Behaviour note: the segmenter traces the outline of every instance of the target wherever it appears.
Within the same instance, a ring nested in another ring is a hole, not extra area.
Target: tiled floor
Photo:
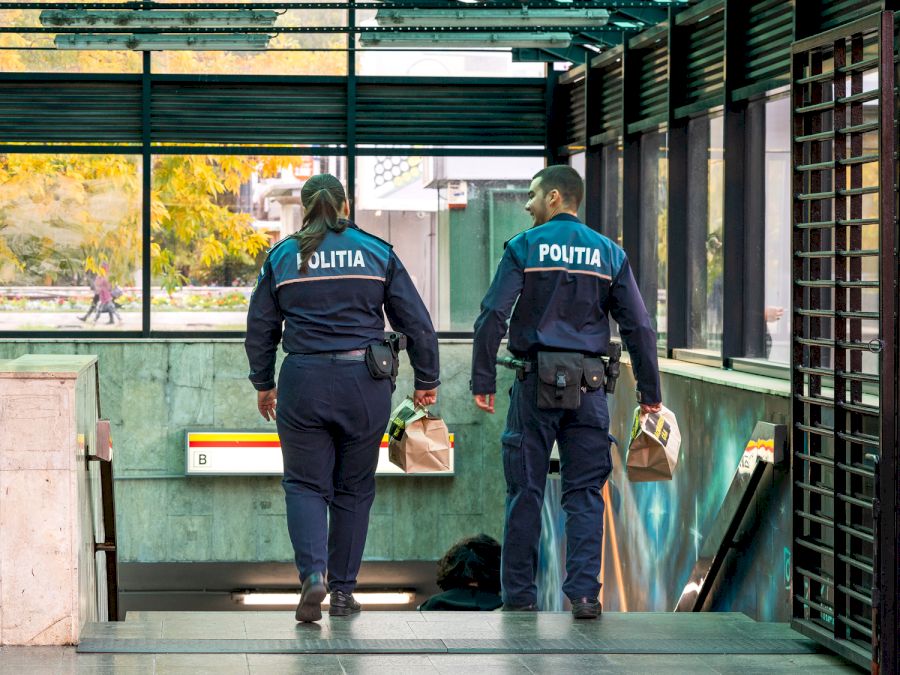
[[[82,645],[142,650],[149,653],[76,653],[75,648],[5,648],[0,651],[0,674],[157,673],[352,674],[357,673],[490,675],[496,673],[762,673],[818,671],[859,672],[839,657],[811,652],[811,643],[782,624],[759,624],[740,614],[607,614],[598,622],[574,622],[569,614],[367,612],[349,619],[324,619],[318,624],[295,624],[291,612],[236,612],[232,613],[132,613],[125,622],[89,625]],[[311,648],[324,653],[259,653]],[[407,653],[373,653],[397,648]],[[186,653],[167,653],[172,646]]]

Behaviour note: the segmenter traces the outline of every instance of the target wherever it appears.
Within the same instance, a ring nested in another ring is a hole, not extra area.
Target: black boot
[[[314,622],[322,619],[321,603],[324,599],[327,592],[322,573],[315,572],[311,574],[303,581],[301,593],[301,598],[295,613],[295,617],[298,622]]]
[[[572,613],[575,619],[597,619],[602,613],[602,604],[596,599],[590,599],[587,597],[572,601]]]
[[[354,598],[352,594],[348,594],[341,591],[333,591],[330,597],[329,616],[348,616],[361,611],[361,606]]]

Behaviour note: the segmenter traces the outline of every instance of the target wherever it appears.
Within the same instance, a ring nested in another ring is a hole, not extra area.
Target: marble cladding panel
[[[105,602],[104,589],[97,584],[94,539],[99,523],[99,484],[97,472],[84,459],[95,440],[97,405],[96,365],[81,371],[77,379],[63,377],[56,379],[0,378],[0,642],[7,644],[58,645],[76,642],[83,622],[99,618],[98,607]],[[4,350],[11,357],[22,356],[22,350]]]
[[[0,432],[0,470],[67,470],[74,460],[71,417],[75,416],[73,409],[74,390],[67,380],[25,379],[0,379],[0,419],[4,420]]]
[[[0,470],[0,606],[0,644],[21,645],[59,645],[75,643],[78,631],[78,567],[77,548],[72,525],[75,520],[73,505],[74,479],[67,469],[38,469],[34,470]]]

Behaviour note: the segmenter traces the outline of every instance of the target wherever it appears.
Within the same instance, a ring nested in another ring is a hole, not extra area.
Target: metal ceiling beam
[[[46,2],[0,2],[0,10],[41,10],[45,9],[62,10],[120,10],[153,9],[178,10],[269,9],[278,10],[327,9],[376,9],[407,8],[419,6],[433,8],[452,8],[476,11],[480,8],[487,9],[517,9],[525,5],[533,9],[561,9],[561,4],[556,0],[496,0],[483,4],[464,4],[454,0],[386,0],[380,3],[369,0],[349,0],[345,2],[329,1],[320,3],[307,1],[287,2],[237,2],[233,3],[183,2],[159,4],[152,2],[68,2],[64,3]],[[646,10],[655,15],[660,12],[665,16],[666,9],[660,9],[660,3],[650,0],[573,0],[562,5],[567,9],[607,9],[611,11],[632,10]],[[686,5],[688,0],[671,0],[673,5]]]
[[[182,26],[161,28],[157,27],[97,27],[85,28],[63,27],[32,27],[4,26],[0,27],[0,33],[31,34],[113,34],[127,33],[132,34],[232,34],[238,32],[247,34],[332,33],[379,33],[386,34],[409,33],[443,33],[454,34],[477,33],[515,33],[524,31],[522,27],[510,26],[441,26],[408,28],[396,26],[385,27],[375,26],[289,26],[261,27],[257,26],[237,27],[202,27]],[[535,26],[528,29],[529,32],[561,32],[580,33],[583,27],[579,26],[563,27],[558,26],[550,27]],[[620,27],[591,27],[591,33],[606,32],[617,35],[623,31]]]

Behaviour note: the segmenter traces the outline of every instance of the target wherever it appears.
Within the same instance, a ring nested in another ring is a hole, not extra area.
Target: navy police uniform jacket
[[[568,351],[594,355],[606,355],[610,338],[609,315],[618,322],[620,334],[628,350],[637,382],[638,400],[645,403],[661,402],[655,334],[624,251],[608,238],[589,228],[572,215],[560,214],[548,222],[520,233],[508,242],[491,286],[482,302],[480,315],[475,322],[471,387],[474,394],[487,394],[496,392],[496,355],[510,316],[508,348],[517,358],[534,357],[538,351]]]
[[[384,308],[392,328],[407,335],[407,347],[414,372],[416,389],[427,390],[439,386],[439,361],[437,340],[430,317],[408,273],[387,242],[367,233],[351,223],[341,234],[328,230],[317,251],[310,257],[307,274],[300,273],[299,241],[293,237],[285,238],[271,249],[263,265],[250,301],[245,346],[251,368],[250,379],[256,389],[262,391],[274,388],[277,345],[282,338],[285,352],[302,354],[340,352],[362,349],[383,341],[385,326]]]

